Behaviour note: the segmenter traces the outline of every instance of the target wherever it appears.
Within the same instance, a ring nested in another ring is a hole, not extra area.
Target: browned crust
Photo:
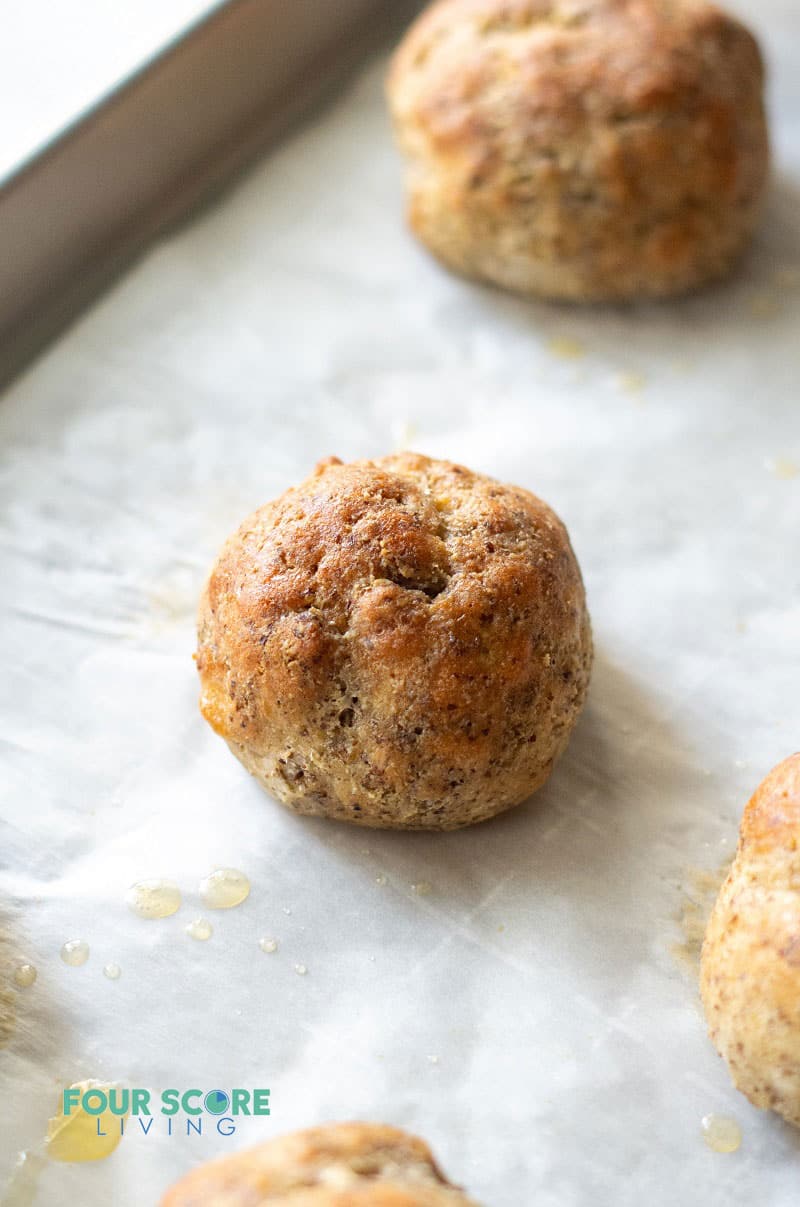
[[[292,1207],[346,1207],[350,1204],[368,1207],[477,1207],[443,1176],[425,1142],[390,1126],[355,1122],[326,1125],[282,1137],[251,1149],[200,1166],[165,1193],[160,1207],[255,1207],[274,1202],[284,1202]]]
[[[701,991],[712,1040],[728,1064],[735,1084],[755,1105],[776,1110],[795,1126],[800,1126],[800,754],[793,755],[776,767],[764,780],[745,808],[736,859],[718,898],[706,932],[701,965]]]
[[[580,712],[588,686],[592,649],[583,583],[565,528],[545,503],[521,488],[503,485],[452,463],[404,454],[345,465],[330,459],[303,483],[254,513],[225,546],[211,575],[200,607],[198,655],[204,716],[268,790],[295,810],[376,826],[447,829],[477,821],[522,801],[547,778]]]
[[[438,0],[415,22],[395,55],[388,80],[388,95],[400,146],[408,156],[409,221],[417,234],[439,258],[457,271],[523,291],[582,300],[668,294],[691,288],[724,273],[746,244],[756,221],[768,170],[768,137],[763,105],[763,63],[756,40],[744,26],[715,5],[692,0]]]

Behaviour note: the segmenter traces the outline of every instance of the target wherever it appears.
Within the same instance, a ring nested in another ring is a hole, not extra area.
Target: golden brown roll
[[[546,781],[581,711],[589,680],[593,646],[581,575],[564,526],[546,504],[522,488],[506,486],[449,462],[406,454],[344,464],[334,458],[319,465],[310,478],[254,513],[222,549],[200,605],[197,664],[201,679],[203,715],[271,794],[299,813],[320,815],[370,826],[411,829],[451,829],[482,820],[522,801]]]
[[[403,1207],[478,1207],[464,1193],[445,1179],[425,1142],[389,1126],[360,1123],[343,1123],[320,1127],[282,1137],[241,1153],[202,1165],[166,1192],[160,1207],[256,1207],[275,1202],[291,1203],[291,1207]]]
[[[800,1126],[800,754],[795,754],[776,767],[765,779],[745,808],[735,862],[724,884],[708,924],[701,960],[701,992],[712,1040],[727,1063],[735,1084],[757,1107],[774,1109],[795,1126]]]
[[[688,290],[725,274],[747,243],[756,221],[768,171],[768,139],[763,103],[763,65],[757,42],[743,25],[706,0],[439,0],[419,17],[396,52],[388,82],[388,96],[399,143],[407,158],[408,215],[414,232],[440,260],[458,272],[520,292],[579,301],[670,295]]]

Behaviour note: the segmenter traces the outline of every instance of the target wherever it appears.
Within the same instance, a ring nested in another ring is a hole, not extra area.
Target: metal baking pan
[[[411,6],[390,4],[385,0],[227,0],[93,106],[0,185],[0,381],[6,379],[111,280],[148,243],[230,179],[362,58],[368,48],[399,27]]]

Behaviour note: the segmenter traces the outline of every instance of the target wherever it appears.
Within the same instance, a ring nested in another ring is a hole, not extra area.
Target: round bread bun
[[[701,994],[712,1040],[727,1063],[734,1083],[755,1106],[774,1110],[800,1128],[800,752],[781,762],[765,779],[747,805],[742,819],[737,856],[715,904],[706,932],[701,958]]]
[[[388,80],[388,95],[398,140],[408,160],[407,187],[410,225],[425,245],[451,270],[523,293],[579,302],[681,294],[725,274],[747,243],[756,222],[768,172],[768,135],[762,99],[764,71],[759,46],[745,26],[705,0],[439,0],[417,19],[396,53]]]
[[[546,504],[524,489],[501,484],[453,463],[404,454],[343,464],[336,457],[321,463],[307,480],[255,512],[225,545],[212,572],[200,605],[197,663],[202,685],[201,711],[235,754],[269,792],[293,810],[383,828],[448,830],[480,821],[521,802],[546,781],[581,711],[589,680],[592,644],[581,575],[564,526]]]
[[[298,1132],[198,1167],[165,1194],[160,1207],[259,1207],[263,1204],[285,1201],[295,1207],[393,1207],[478,1207],[465,1194],[445,1179],[425,1142],[390,1126],[361,1123],[339,1123]]]

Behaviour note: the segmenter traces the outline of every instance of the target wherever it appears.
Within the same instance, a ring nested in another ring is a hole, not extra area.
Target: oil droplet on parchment
[[[308,970],[306,965],[302,963],[298,963],[294,965],[294,970],[298,976],[305,976]]]
[[[177,912],[182,902],[180,890],[172,880],[159,878],[151,878],[136,882],[126,891],[125,900],[130,910],[140,918],[149,920],[166,918]]]
[[[432,890],[432,886],[429,882],[422,880],[411,885],[411,890],[418,896],[427,896],[431,894]]]
[[[207,919],[203,917],[198,917],[188,923],[185,929],[185,933],[191,938],[198,941],[206,941],[210,939],[213,933],[213,928],[211,922]]]
[[[731,1153],[736,1151],[740,1148],[742,1141],[742,1133],[739,1124],[732,1118],[711,1113],[703,1117],[701,1124],[701,1131],[704,1139],[709,1148],[718,1153]]]
[[[119,964],[112,962],[108,962],[103,968],[103,973],[106,978],[110,980],[117,980],[120,978],[122,970]]]
[[[85,941],[78,939],[72,939],[65,942],[61,949],[60,954],[62,961],[69,966],[74,967],[79,967],[83,965],[88,961],[90,953],[89,945]]]
[[[278,947],[278,941],[273,938],[265,937],[259,940],[259,947],[264,953],[271,954],[277,951]]]
[[[125,1105],[120,1087],[90,1080],[74,1084],[70,1088],[80,1091],[80,1102],[66,1116],[63,1111],[63,1098],[58,1112],[48,1121],[45,1155],[52,1160],[71,1163],[80,1163],[105,1159],[116,1149],[121,1139],[121,1122],[129,1116],[129,1110],[123,1110],[119,1115],[107,1109],[112,1093],[119,1096],[118,1101]],[[93,1114],[84,1109],[84,1104],[90,1108],[101,1108],[105,1102],[106,1106],[99,1114]]]
[[[678,914],[678,918],[683,934],[683,941],[672,945],[671,952],[676,962],[695,979],[699,973],[701,951],[708,920],[721,887],[729,872],[733,857],[732,853],[727,855],[715,872],[693,867],[686,869],[683,879],[684,900]]]
[[[214,909],[228,909],[236,907],[246,900],[250,892],[250,881],[243,872],[232,868],[218,868],[200,882],[199,893],[205,905]]]
[[[37,978],[37,969],[32,963],[22,963],[15,968],[13,976],[15,984],[21,988],[29,988],[34,984]]]
[[[776,478],[784,480],[789,480],[800,476],[800,467],[796,462],[784,457],[776,457],[765,460],[765,466],[770,473]]]

